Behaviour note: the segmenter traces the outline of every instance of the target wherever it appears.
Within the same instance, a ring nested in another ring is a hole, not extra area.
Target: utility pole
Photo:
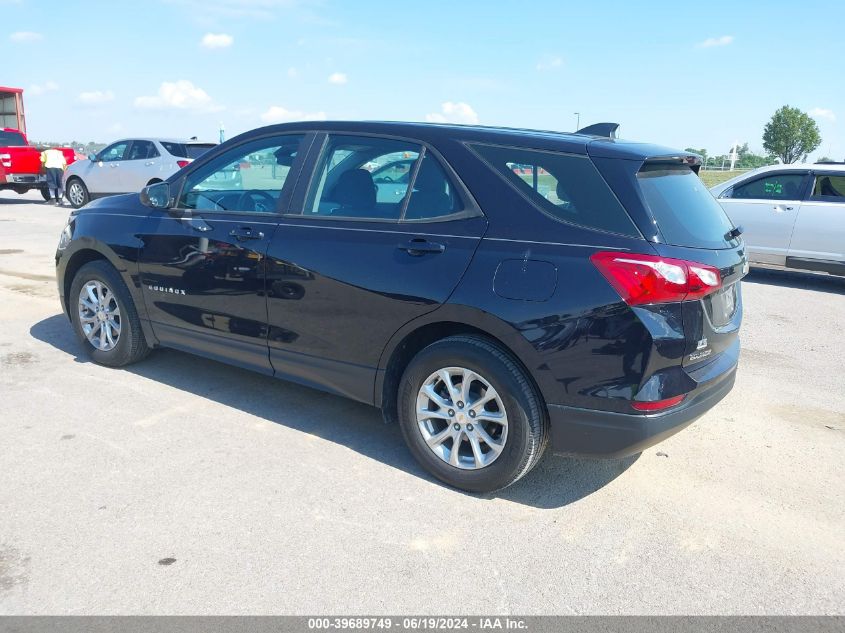
[[[221,121],[219,125],[219,143],[223,143],[225,139],[225,130],[223,122]]]
[[[580,128],[580,112],[575,112],[573,113],[576,117],[576,133]]]

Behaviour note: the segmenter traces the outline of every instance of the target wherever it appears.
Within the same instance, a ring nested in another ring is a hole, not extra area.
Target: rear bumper
[[[46,183],[46,176],[43,174],[19,173],[7,173],[5,176],[5,181],[0,180],[0,184],[36,186]]]
[[[618,458],[638,453],[678,432],[695,421],[727,395],[734,385],[736,373],[736,364],[731,369],[695,391],[681,407],[660,414],[644,415],[618,413],[556,405],[549,405],[552,449],[554,453],[603,458]]]

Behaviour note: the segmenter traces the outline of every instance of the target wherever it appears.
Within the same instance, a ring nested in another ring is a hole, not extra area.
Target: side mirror
[[[93,162],[97,162],[97,158],[96,154],[92,153],[89,153],[87,157],[89,161]]]
[[[140,194],[140,200],[142,204],[149,207],[161,209],[169,209],[172,205],[169,183],[161,182],[143,188]]]

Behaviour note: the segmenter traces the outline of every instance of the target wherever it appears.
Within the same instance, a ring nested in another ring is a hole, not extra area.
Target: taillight
[[[1,165],[5,168],[11,168],[11,155],[9,154],[0,154],[0,165]]]
[[[179,168],[183,168],[190,164],[191,161],[187,160],[176,160],[177,164]]]
[[[719,270],[714,267],[694,262],[651,255],[601,251],[593,254],[590,259],[593,263],[629,306],[697,300],[720,288],[722,282]]]
[[[685,395],[681,395],[658,401],[652,401],[648,402],[644,401],[635,401],[631,403],[633,408],[639,411],[648,412],[653,412],[658,411],[672,407],[680,403],[685,397]]]

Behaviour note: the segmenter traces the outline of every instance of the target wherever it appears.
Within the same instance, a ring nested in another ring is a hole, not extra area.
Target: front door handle
[[[145,161],[145,166],[150,166],[154,165],[154,161],[147,161],[146,163]]]
[[[115,168],[118,167],[118,164],[114,163],[110,163],[109,165],[111,168]]]
[[[430,242],[422,238],[414,238],[408,242],[401,244],[399,244],[397,248],[406,251],[409,255],[417,257],[427,253],[441,253],[445,251],[445,244]]]
[[[229,236],[235,238],[239,241],[243,241],[257,239],[264,239],[264,232],[254,230],[250,227],[238,227],[240,228],[230,230]]]

